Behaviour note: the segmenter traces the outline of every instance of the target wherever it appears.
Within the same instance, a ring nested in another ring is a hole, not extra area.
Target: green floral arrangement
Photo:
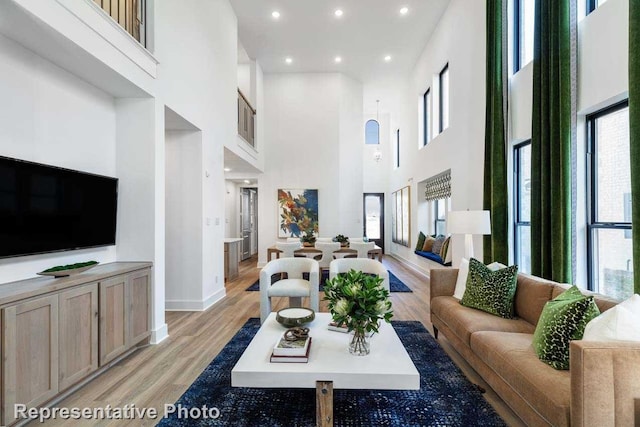
[[[331,239],[334,241],[332,242],[337,242],[341,243],[342,246],[345,246],[349,244],[349,238],[341,234],[340,234]]]
[[[324,287],[325,296],[324,300],[328,302],[328,307],[336,324],[346,326],[349,331],[354,331],[354,336],[351,346],[360,346],[367,345],[366,352],[368,354],[368,346],[365,339],[366,333],[379,333],[379,321],[383,320],[389,324],[393,315],[392,304],[388,299],[390,292],[382,287],[383,278],[363,273],[362,271],[351,270],[345,274],[339,275],[327,281]],[[360,349],[356,349],[356,353],[360,353]]]
[[[313,231],[306,231],[304,235],[300,238],[301,242],[310,245],[314,245],[316,241],[316,237]]]
[[[50,273],[54,272],[61,271],[76,269],[85,267],[98,264],[98,262],[96,261],[87,261],[89,262],[85,262],[67,265],[57,266],[48,269],[43,271],[43,273]]]

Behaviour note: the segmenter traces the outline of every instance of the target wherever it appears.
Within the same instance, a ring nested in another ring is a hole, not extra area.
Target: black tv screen
[[[115,245],[118,179],[24,161],[0,156],[0,258],[110,245]]]

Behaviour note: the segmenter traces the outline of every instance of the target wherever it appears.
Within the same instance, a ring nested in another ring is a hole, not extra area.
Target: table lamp
[[[473,243],[472,237],[474,234],[485,235],[491,234],[490,211],[474,210],[468,210],[466,211],[453,211],[449,212],[447,220],[447,231],[452,234],[465,234],[465,258],[470,259],[474,256]]]

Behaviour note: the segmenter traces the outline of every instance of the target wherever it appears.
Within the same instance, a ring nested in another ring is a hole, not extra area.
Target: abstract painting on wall
[[[305,234],[311,234],[318,235],[318,190],[304,189],[278,189],[279,219],[279,228],[278,237],[301,237]]]

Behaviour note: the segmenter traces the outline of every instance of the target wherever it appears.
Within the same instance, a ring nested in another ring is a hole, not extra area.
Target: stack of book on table
[[[302,337],[294,341],[289,341],[285,339],[283,334],[278,340],[274,346],[270,360],[273,363],[307,363],[309,358],[309,353],[311,345],[311,336]]]

